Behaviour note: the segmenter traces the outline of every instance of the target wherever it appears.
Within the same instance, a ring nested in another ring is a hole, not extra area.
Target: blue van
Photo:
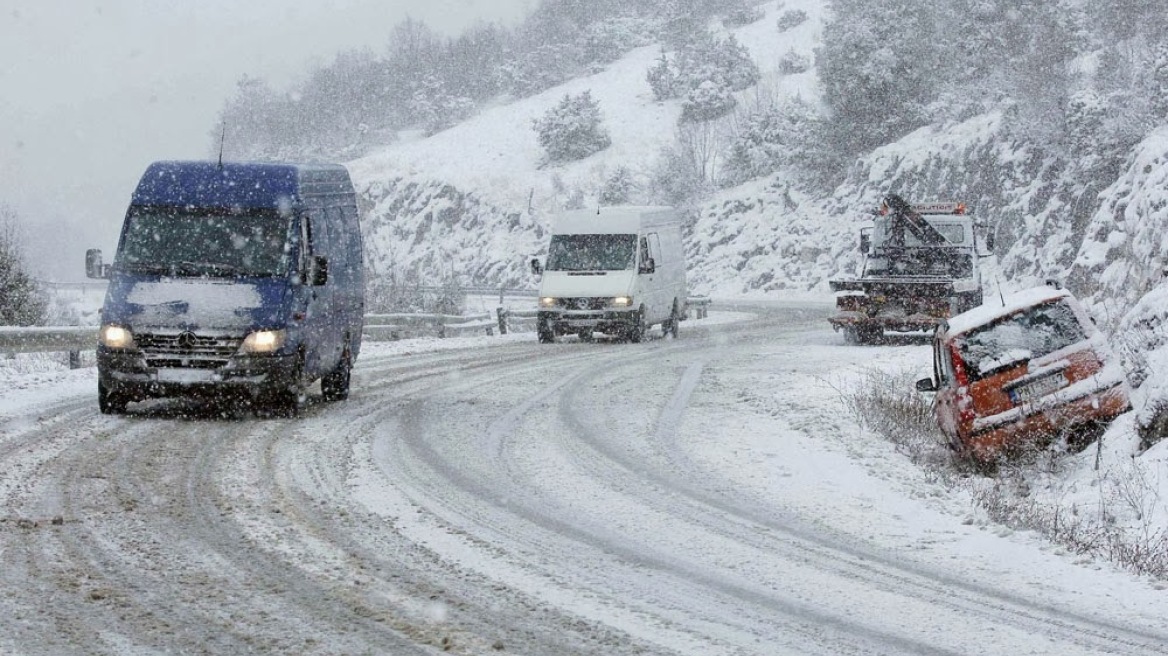
[[[169,161],[150,164],[133,194],[112,266],[103,264],[100,249],[86,252],[87,276],[109,279],[97,349],[99,409],[106,414],[122,414],[128,403],[155,397],[202,396],[237,398],[294,416],[304,404],[308,386],[319,378],[324,400],[347,399],[351,369],[360,349],[364,309],[363,252],[355,193],[347,170],[338,165]]]

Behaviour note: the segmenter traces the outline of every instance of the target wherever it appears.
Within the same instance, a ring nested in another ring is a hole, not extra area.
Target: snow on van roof
[[[664,206],[603,206],[599,208],[567,211],[555,216],[552,222],[552,232],[562,234],[637,234],[642,226],[678,222],[673,208]]]
[[[1004,304],[995,304],[993,299],[987,299],[986,303],[978,307],[957,315],[949,319],[947,333],[951,335],[959,334],[994,321],[1039,303],[1065,297],[1073,297],[1069,291],[1048,286],[1039,286],[1006,296]]]

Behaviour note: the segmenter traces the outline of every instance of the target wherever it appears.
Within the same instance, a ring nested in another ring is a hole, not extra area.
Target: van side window
[[[300,224],[300,233],[299,237],[300,245],[300,270],[303,278],[308,269],[312,254],[312,230],[310,218],[307,214],[302,214]]]

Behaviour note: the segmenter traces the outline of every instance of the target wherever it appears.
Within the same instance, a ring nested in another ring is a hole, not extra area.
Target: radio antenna
[[[218,162],[218,166],[221,170],[223,166],[223,154],[224,150],[225,138],[226,120],[223,120],[221,128],[221,137]]]

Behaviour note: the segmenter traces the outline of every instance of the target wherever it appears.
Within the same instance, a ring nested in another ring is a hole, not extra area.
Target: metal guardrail
[[[364,336],[375,341],[388,341],[433,334],[440,338],[478,334],[492,335],[497,331],[501,336],[519,330],[534,331],[538,310],[513,310],[499,306],[494,314],[458,315],[422,313],[371,314],[365,316]],[[69,352],[71,368],[80,367],[80,352],[96,348],[97,327],[39,327],[0,327],[0,353]],[[706,297],[688,297],[687,302],[687,314],[692,309],[696,319],[706,318],[711,300]]]

